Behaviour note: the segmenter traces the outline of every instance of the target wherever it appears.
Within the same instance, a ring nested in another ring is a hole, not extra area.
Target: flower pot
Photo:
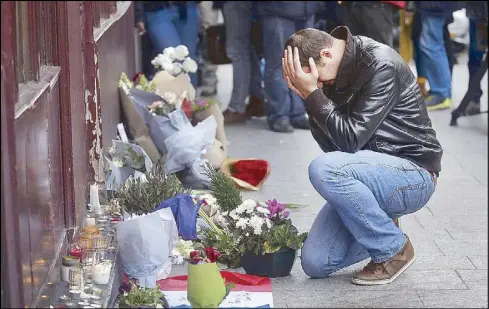
[[[272,278],[289,276],[294,263],[296,255],[296,250],[289,248],[283,248],[278,251],[273,253],[261,255],[256,255],[248,253],[244,253],[242,260],[242,266],[247,274]]]

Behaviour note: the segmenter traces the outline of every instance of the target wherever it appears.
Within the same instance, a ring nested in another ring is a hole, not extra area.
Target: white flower
[[[174,76],[176,76],[181,73],[183,69],[182,64],[178,63],[173,63],[172,66],[172,71],[170,72],[168,72]]]
[[[184,260],[183,256],[179,255],[172,255],[172,264],[177,265],[183,264]]]
[[[174,105],[176,103],[177,97],[175,93],[169,92],[165,92],[161,97],[167,101],[170,104]]]
[[[265,218],[265,221],[268,229],[269,229],[273,226],[272,225],[271,221],[267,218]]]
[[[197,63],[192,59],[188,57],[184,59],[183,66],[183,70],[188,73],[194,73],[197,71],[198,67]]]
[[[236,227],[238,228],[245,229],[247,227],[248,223],[248,219],[244,218],[240,218],[236,223]]]
[[[259,206],[260,207],[256,207],[256,211],[260,213],[268,215],[269,213],[270,215],[270,211],[266,208]]]
[[[257,216],[252,216],[252,217],[249,222],[250,226],[252,227],[254,231],[253,231],[255,235],[261,235],[262,231],[262,228],[264,221],[265,220]]]
[[[236,209],[234,209],[229,212],[229,216],[234,220],[238,220],[239,218],[238,214],[237,213]]]
[[[184,45],[178,45],[174,50],[174,58],[177,60],[183,61],[189,54],[189,52],[188,48]]]
[[[173,47],[168,47],[163,50],[163,55],[164,55],[171,59],[171,60],[175,59],[175,48]]]
[[[113,146],[112,145],[109,149],[109,154],[112,156],[114,156],[116,153],[115,147]]]

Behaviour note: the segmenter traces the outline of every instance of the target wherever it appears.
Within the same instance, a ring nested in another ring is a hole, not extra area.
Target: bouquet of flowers
[[[216,263],[221,254],[219,251],[211,247],[199,247],[190,253],[190,262],[188,266],[188,273],[187,298],[193,308],[217,308],[234,286],[234,284],[225,284],[225,280],[222,276]]]
[[[133,280],[129,280],[121,284],[119,291],[121,295],[118,302],[118,308],[170,308],[165,296],[158,287],[154,288],[149,288],[139,287],[138,282]]]
[[[243,201],[241,196],[230,178],[219,171],[207,169],[211,180],[211,194],[216,198],[217,208],[215,216],[217,220],[212,220],[210,229],[202,231],[201,239],[206,246],[216,247],[221,253],[220,259],[231,267],[241,266],[241,259],[244,254],[262,255],[274,253],[284,248],[295,250],[301,248],[306,237],[306,233],[300,234],[292,224],[287,208],[275,199],[263,202],[248,199]],[[210,218],[204,218],[207,222]]]
[[[182,73],[194,73],[197,71],[198,67],[197,63],[192,59],[188,57],[189,53],[188,48],[184,45],[180,45],[176,47],[169,47],[164,49],[162,53],[156,56],[151,62],[156,69],[165,71],[173,76],[177,76]]]

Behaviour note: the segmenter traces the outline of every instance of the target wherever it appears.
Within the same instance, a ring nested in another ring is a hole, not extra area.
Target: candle
[[[95,218],[93,218],[87,217],[86,220],[86,225],[89,226],[95,226],[96,222]]]
[[[99,201],[99,192],[97,183],[92,185],[90,185],[90,202],[91,206],[94,211],[98,208],[100,204]]]
[[[110,273],[112,266],[111,262],[107,261],[94,265],[92,268],[92,277],[93,281],[97,284],[108,284],[110,279]]]

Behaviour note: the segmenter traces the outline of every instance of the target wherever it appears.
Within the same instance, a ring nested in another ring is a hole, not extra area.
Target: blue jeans
[[[370,257],[373,262],[382,262],[390,259],[402,250],[406,240],[402,231],[391,220],[416,211],[425,205],[433,194],[435,187],[434,181],[428,171],[405,159],[367,150],[363,150],[355,153],[334,152],[323,154],[314,159],[309,167],[310,181],[319,194],[328,201],[319,213],[313,224],[302,250],[302,268],[307,275],[314,278],[324,277],[341,269],[361,261]]]
[[[154,47],[160,54],[166,47],[175,47],[182,44],[188,47],[189,55],[194,61],[197,61],[197,45],[199,30],[199,13],[197,5],[194,1],[187,1],[187,18],[180,21],[178,8],[172,7],[152,12],[145,13],[147,31]],[[195,88],[198,84],[197,73],[190,73],[191,82]]]
[[[478,47],[478,40],[476,23],[474,20],[470,20],[470,33],[469,58],[468,65],[469,73],[469,77],[471,80],[480,69],[484,53],[484,50],[480,50]],[[483,93],[479,82],[478,87],[474,93],[472,100],[476,102],[480,102],[480,99]]]
[[[265,68],[264,75],[265,91],[268,99],[267,110],[268,123],[271,125],[278,120],[285,119],[291,120],[295,118],[304,117],[306,113],[304,103],[301,98],[291,91],[288,87],[283,77],[281,58],[283,58],[284,46],[288,38],[297,31],[301,29],[313,27],[314,19],[313,15],[308,20],[295,21],[276,16],[265,16],[262,18],[263,26],[264,50]]]
[[[423,69],[420,76],[426,77],[429,82],[431,95],[440,96],[444,98],[451,98],[451,75],[449,62],[444,42],[444,25],[446,21],[446,16],[436,16],[423,13],[419,13],[422,24],[419,40],[419,50],[417,56],[419,56],[419,64]]]
[[[252,15],[252,1],[225,1],[222,11],[225,23],[226,33],[226,50],[227,56],[231,59],[233,68],[233,86],[231,99],[228,108],[232,111],[242,113],[246,111],[245,101],[248,95],[252,94],[264,101],[265,95],[261,85],[262,79],[260,68],[260,60],[251,42]]]

